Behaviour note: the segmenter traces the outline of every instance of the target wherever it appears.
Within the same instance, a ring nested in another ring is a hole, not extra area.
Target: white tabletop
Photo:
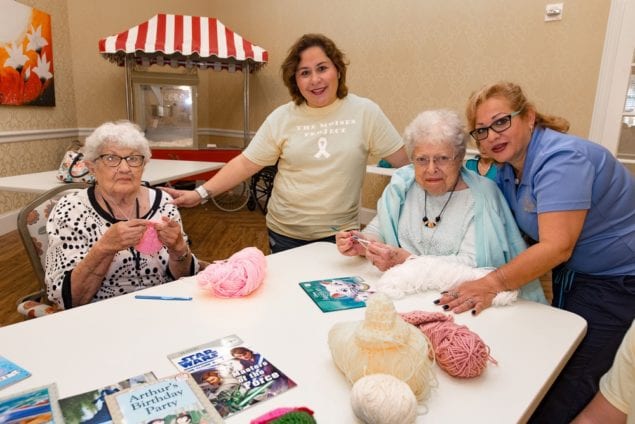
[[[222,162],[212,162],[177,160],[151,159],[145,166],[142,179],[152,185],[158,184],[197,174],[219,169],[225,164]],[[34,193],[42,193],[64,183],[58,181],[56,177],[58,170],[40,172],[6,177],[0,178],[0,190],[25,192]]]
[[[32,372],[32,376],[1,391],[0,396],[53,382],[57,383],[60,396],[64,397],[101,387],[147,371],[153,371],[158,378],[176,373],[176,369],[167,358],[169,354],[235,333],[296,382],[298,386],[269,400],[257,404],[227,419],[227,423],[244,423],[277,407],[290,406],[306,406],[314,410],[317,422],[343,424],[356,422],[349,403],[350,385],[334,365],[327,343],[328,330],[337,322],[363,320],[365,308],[322,313],[298,285],[302,281],[353,275],[359,275],[371,282],[378,278],[379,272],[363,259],[340,256],[333,244],[316,243],[267,257],[268,270],[264,285],[247,298],[219,299],[198,290],[193,277],[146,290],[149,294],[194,296],[191,302],[137,300],[128,295],[5,327],[0,328],[0,353]],[[450,377],[435,365],[434,370],[438,383],[426,403],[428,412],[418,418],[418,423],[510,423],[525,421],[585,333],[586,322],[574,314],[536,303],[520,301],[511,306],[488,309],[476,317],[469,314],[456,315],[456,322],[466,325],[485,341],[499,365],[489,365],[483,375],[474,379],[464,380]],[[396,301],[398,312],[417,310],[440,311],[432,302],[439,294],[425,293]]]

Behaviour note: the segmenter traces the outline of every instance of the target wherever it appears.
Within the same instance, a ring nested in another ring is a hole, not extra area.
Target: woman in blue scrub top
[[[466,310],[464,302],[471,298],[479,302],[473,310],[473,315],[490,306],[493,295],[502,290],[513,289],[553,269],[553,305],[580,315],[588,322],[587,334],[531,418],[532,423],[569,423],[597,393],[600,377],[609,369],[619,345],[635,317],[635,181],[632,174],[607,150],[598,144],[567,134],[568,122],[564,119],[539,113],[517,84],[502,82],[486,86],[472,94],[468,102],[466,115],[471,136],[478,142],[485,153],[503,165],[498,169],[497,182],[513,213],[520,229],[535,242],[532,246],[505,265],[479,280],[467,282],[459,286],[459,299],[442,296],[440,304],[446,304],[457,313]]]

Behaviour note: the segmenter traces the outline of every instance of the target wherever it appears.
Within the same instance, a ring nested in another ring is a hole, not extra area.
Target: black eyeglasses
[[[522,112],[519,110],[514,112],[496,119],[490,126],[478,128],[475,129],[469,133],[476,141],[480,141],[484,140],[488,137],[489,133],[489,129],[497,133],[501,133],[510,128],[511,124],[511,119],[515,116]]]
[[[104,154],[97,157],[97,159],[101,159],[107,166],[111,167],[115,167],[119,166],[122,160],[125,160],[129,167],[139,167],[143,165],[145,157],[144,155],[131,155],[124,157],[118,155],[110,154]]]

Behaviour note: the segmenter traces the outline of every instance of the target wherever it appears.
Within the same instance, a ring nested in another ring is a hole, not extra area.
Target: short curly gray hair
[[[409,157],[412,159],[412,155],[415,148],[419,143],[444,144],[450,144],[454,149],[456,155],[461,158],[465,155],[467,143],[467,138],[463,124],[458,114],[452,110],[443,109],[439,110],[430,110],[420,113],[406,128],[404,132],[404,140]]]
[[[104,123],[98,127],[87,137],[82,151],[84,155],[85,160],[93,161],[97,159],[105,147],[110,144],[119,147],[123,147],[133,149],[139,151],[145,158],[146,163],[151,156],[151,152],[149,143],[139,126],[127,120],[120,120],[115,122],[108,122]]]

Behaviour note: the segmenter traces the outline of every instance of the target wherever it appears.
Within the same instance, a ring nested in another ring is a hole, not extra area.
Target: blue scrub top
[[[532,238],[538,241],[538,213],[577,210],[588,210],[583,228],[571,258],[565,264],[569,269],[586,274],[615,276],[620,275],[635,275],[635,180],[632,174],[606,149],[600,145],[574,136],[543,128],[536,128],[529,145],[523,169],[522,179],[517,187],[512,166],[508,163],[498,170],[497,182],[515,216],[519,228]]]

